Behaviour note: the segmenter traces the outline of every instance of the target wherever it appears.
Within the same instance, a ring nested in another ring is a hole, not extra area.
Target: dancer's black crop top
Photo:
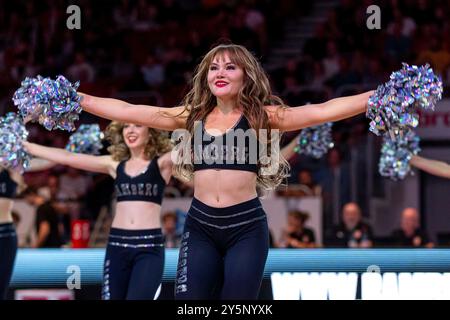
[[[8,170],[4,169],[0,172],[0,198],[14,198],[16,194],[17,187],[17,183],[11,178],[9,173]]]
[[[155,157],[149,164],[145,171],[136,176],[132,177],[125,173],[125,161],[120,162],[117,168],[117,175],[115,181],[115,189],[117,202],[122,201],[140,201],[153,202],[161,205],[165,186],[166,185],[165,181],[161,175],[157,161]]]
[[[258,142],[254,130],[251,130],[249,123],[246,117],[242,115],[237,123],[224,134],[217,136],[211,136],[205,129],[203,120],[194,130],[194,135],[191,140],[191,145],[193,149],[193,159],[194,171],[206,169],[226,169],[248,171],[258,173]]]

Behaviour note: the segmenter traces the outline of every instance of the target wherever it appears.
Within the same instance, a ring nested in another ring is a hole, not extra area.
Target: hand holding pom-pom
[[[48,130],[59,129],[70,131],[75,130],[74,121],[79,119],[79,114],[82,110],[80,104],[80,97],[76,91],[80,83],[71,84],[65,77],[60,75],[54,80],[37,76],[37,78],[27,78],[21,83],[21,87],[14,93],[13,100],[15,105],[18,106],[19,112],[26,121],[38,122]]]
[[[29,154],[25,151],[23,143],[28,138],[28,133],[21,118],[15,113],[10,112],[4,117],[0,118],[0,166],[5,168],[18,170],[23,173],[28,166],[31,158]]]
[[[413,66],[403,63],[402,69],[396,72],[392,73],[388,82],[378,87],[374,94],[370,97],[368,102],[367,117],[371,120],[370,125],[370,130],[377,135],[387,132],[391,135],[391,139],[395,139],[395,135],[394,131],[399,131],[408,128],[415,128],[418,124],[418,116],[417,112],[419,108],[434,110],[436,104],[442,97],[443,88],[441,79],[435,75],[429,65],[421,66]]]

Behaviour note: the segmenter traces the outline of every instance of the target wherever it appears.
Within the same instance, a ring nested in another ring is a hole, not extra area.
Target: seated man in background
[[[418,211],[414,208],[405,208],[402,213],[401,222],[401,227],[393,232],[392,236],[394,244],[399,247],[424,247],[431,248],[435,245],[430,240],[426,232],[420,228],[419,219],[419,215]]]
[[[342,210],[342,222],[332,230],[331,235],[329,232],[327,239],[327,245],[335,247],[362,248],[367,248],[372,247],[373,236],[372,229],[369,225],[362,220],[361,210],[358,204],[351,202],[345,204]]]

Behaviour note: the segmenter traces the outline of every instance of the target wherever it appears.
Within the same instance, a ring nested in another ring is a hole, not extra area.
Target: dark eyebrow
[[[228,65],[233,64],[233,65],[236,63],[231,62],[227,62],[226,65]],[[212,62],[211,65],[216,65],[217,67],[218,64],[214,62]]]

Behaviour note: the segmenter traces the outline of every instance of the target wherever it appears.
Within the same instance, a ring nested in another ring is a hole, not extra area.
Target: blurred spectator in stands
[[[278,242],[276,240],[273,235],[273,231],[269,228],[269,248],[278,248],[279,246]]]
[[[310,60],[318,61],[322,61],[323,58],[325,58],[327,41],[328,37],[327,38],[326,27],[324,24],[318,24],[315,31],[314,36],[306,40],[304,47],[303,52]]]
[[[419,215],[418,211],[414,208],[405,208],[402,213],[400,229],[394,231],[392,235],[393,241],[396,246],[405,247],[423,247],[432,248],[434,245],[427,235],[426,231],[420,228]]]
[[[74,200],[82,199],[85,195],[88,189],[91,184],[91,178],[85,174],[81,174],[79,170],[72,168],[68,167],[65,173],[60,176],[60,187],[61,193],[65,196],[70,199],[76,199]]]
[[[60,179],[58,175],[52,174],[48,176],[48,177],[46,186],[41,187],[37,189],[37,193],[41,196],[47,201],[51,202],[53,206],[58,212],[58,216],[59,220],[63,227],[61,233],[62,238],[64,242],[68,242],[70,240],[72,215],[71,214],[71,204],[69,200],[68,196],[61,192],[60,185]]]
[[[301,95],[301,87],[298,82],[297,78],[291,75],[287,76],[283,79],[284,86],[284,89],[281,94],[281,96],[285,99],[288,104],[293,106],[298,105],[300,105]]]
[[[19,223],[20,225],[21,218],[19,214],[15,211],[13,210],[11,213],[16,230],[17,230]]]
[[[193,185],[192,182],[185,183],[178,180],[176,180],[177,186],[177,188],[180,192],[182,197],[193,197],[194,193]]]
[[[187,82],[185,78],[185,73],[189,68],[188,62],[189,56],[185,53],[183,49],[177,46],[177,41],[176,37],[172,37],[168,40],[172,42],[172,44],[170,48],[164,53],[165,67],[166,81],[170,83],[172,86],[183,85]]]
[[[415,21],[410,17],[402,14],[402,11],[397,7],[395,7],[392,13],[393,17],[393,21],[390,22],[387,27],[387,34],[390,35],[394,34],[396,28],[399,28],[401,35],[409,39],[413,37],[417,27]]]
[[[391,26],[391,30],[388,34],[386,38],[385,49],[385,53],[392,59],[396,62],[402,59],[404,59],[409,52],[411,44],[411,39],[402,33],[403,25],[399,22],[395,21]]]
[[[133,5],[131,1],[129,0],[121,0],[119,5],[114,8],[113,13],[113,19],[115,23],[119,30],[122,29],[127,29],[131,28],[132,18],[133,9]]]
[[[135,68],[135,66],[131,63],[131,59],[128,51],[124,48],[118,48],[115,53],[114,60],[114,64],[112,67],[112,75],[116,78],[120,79],[122,81],[126,81],[132,78]]]
[[[332,10],[328,12],[327,20],[323,23],[323,27],[326,32],[327,33],[323,35],[324,38],[331,39],[341,39],[343,35],[342,34],[342,30],[339,29],[339,25],[337,20],[338,18],[336,10]],[[323,48],[323,52],[325,52],[325,45]],[[321,60],[323,57],[322,55]],[[317,36],[317,31],[316,34]]]
[[[62,174],[59,179],[60,183],[60,190],[58,200],[67,202],[67,203],[72,219],[80,218],[80,214],[83,214],[84,204],[86,194],[92,183],[90,176],[85,173],[80,173],[80,171],[76,169],[68,167],[66,173]]]
[[[316,184],[313,180],[312,173],[308,170],[302,169],[298,174],[298,178],[297,183],[290,183],[287,188],[279,188],[277,194],[281,196],[293,197],[316,196],[320,196],[322,191],[320,185]]]
[[[336,42],[332,40],[329,40],[326,45],[326,55],[322,62],[324,69],[325,75],[325,79],[328,80],[332,78],[337,75],[340,71],[340,56]]]
[[[207,52],[207,48],[204,43],[201,39],[198,31],[196,30],[189,30],[189,40],[186,48],[186,52],[189,56],[188,55],[188,60],[190,64],[191,70],[192,71],[195,66],[198,62],[197,60]]]
[[[34,248],[57,248],[63,246],[62,233],[63,227],[59,219],[59,215],[52,202],[46,201],[44,197],[40,196],[35,189],[29,188],[23,192],[22,195],[27,202],[37,208],[36,211],[36,233],[37,231],[36,241],[33,245]]]
[[[314,87],[318,89],[323,89],[324,83],[326,79],[323,65],[321,61],[315,61],[313,65],[313,76],[309,84],[312,87]]]
[[[49,55],[45,57],[45,63],[40,73],[43,77],[48,77],[55,78],[58,74],[62,74],[63,72],[58,67],[54,56],[50,55]]]
[[[148,86],[152,88],[156,88],[160,86],[165,80],[165,69],[163,65],[159,62],[157,60],[153,55],[149,54],[144,65],[141,66],[141,72],[145,81]]]
[[[285,79],[291,77],[296,79],[298,84],[302,82],[302,73],[304,72],[304,68],[302,68],[301,63],[298,59],[299,58],[290,58],[285,63],[282,75],[283,79]]]
[[[450,66],[450,45],[447,43],[448,39],[444,40],[440,39],[439,35],[433,35],[429,40],[428,38],[429,43],[428,47],[424,51],[420,52],[416,63],[421,64],[430,63],[431,66],[436,73],[445,76],[446,71]],[[442,45],[445,43],[445,46]]]
[[[73,57],[76,46],[75,38],[74,34],[72,30],[61,30],[62,34],[58,34],[58,36],[53,39],[50,45],[50,50],[55,56],[57,64],[63,66],[65,68],[69,67],[69,64],[73,62]],[[78,79],[73,80],[69,79],[73,81],[77,81]]]
[[[327,226],[331,226],[339,221],[340,211],[344,204],[351,200],[350,175],[350,165],[348,160],[342,160],[340,151],[336,148],[332,148],[327,155],[327,165],[320,169],[318,173],[320,174],[319,182],[322,188],[322,193],[324,213],[324,224]],[[338,144],[337,140],[334,140],[336,144]]]
[[[12,50],[12,61],[11,76],[15,81],[19,82],[23,80],[27,76],[34,76],[34,73],[36,73],[36,68],[32,65],[33,59],[33,53],[32,49],[29,44],[29,40],[23,36],[20,37],[15,46]]]
[[[47,200],[52,200],[59,199],[60,197],[59,179],[58,175],[52,174],[50,175],[49,175],[46,181],[46,185],[39,187],[37,191],[39,195],[43,197]]]
[[[177,232],[177,216],[176,212],[172,211],[168,211],[170,212],[165,212],[162,217],[162,228],[163,234],[165,238],[165,247],[168,248],[176,248],[180,246],[181,237]]]
[[[309,218],[309,214],[305,212],[297,210],[293,210],[288,213],[287,224],[286,228],[282,232],[282,237],[280,241],[280,246],[287,248],[313,248],[316,246],[315,241],[315,235],[313,230],[305,227],[305,223]]]
[[[131,25],[134,31],[147,31],[153,29],[159,28],[158,17],[158,9],[155,5],[147,3],[147,0],[139,0],[136,7],[134,9],[131,16]]]
[[[258,7],[254,0],[252,2],[251,0],[247,3],[253,2],[247,9],[245,17],[245,22],[246,26],[256,34],[259,40],[260,50],[260,54],[266,54],[267,46],[268,38],[267,40],[266,21],[264,15]]]
[[[327,238],[326,245],[336,247],[361,248],[367,248],[372,247],[372,241],[373,237],[372,228],[366,223],[362,221],[361,209],[358,204],[352,202],[345,204],[342,210],[342,222],[337,226],[336,226],[332,232],[327,234]]]
[[[230,21],[228,26],[226,26],[229,31],[230,37],[233,42],[243,45],[253,52],[257,55],[260,55],[262,51],[261,40],[258,36],[253,30],[248,27],[246,19],[247,18],[248,10],[247,6],[244,4],[238,4],[237,8],[235,9],[234,13],[229,16]]]
[[[86,58],[84,54],[80,52],[75,54],[75,58],[73,64],[68,68],[67,73],[69,80],[74,81],[79,81],[82,83],[86,82],[91,84],[94,80],[95,76],[95,71],[91,64],[87,62]]]
[[[383,60],[378,57],[374,57],[370,58],[366,58],[366,60],[368,71],[362,74],[362,83],[368,85],[368,86],[372,85],[375,86],[386,81],[388,77],[383,70],[382,61]]]
[[[361,83],[361,79],[362,75],[358,73],[358,71],[351,67],[350,63],[355,66],[356,61],[352,61],[352,57],[348,56],[344,57],[345,56],[340,56],[338,61],[339,65],[339,72],[327,80],[326,84],[330,85],[335,89],[348,85],[357,85]]]
[[[432,22],[435,18],[434,14],[433,13],[433,9],[431,8],[432,4],[431,1],[427,0],[416,0],[418,1],[414,1],[414,5],[412,5],[408,8],[411,10],[411,15],[415,22],[419,24],[424,24]]]
[[[301,170],[298,175],[298,179],[299,185],[300,185],[305,187],[305,191],[308,190],[307,195],[316,196],[320,196],[322,192],[320,185],[316,184],[313,179],[311,172],[308,170]]]
[[[186,16],[183,12],[180,6],[180,2],[182,2],[183,1],[167,0],[161,0],[159,6],[159,11],[158,16],[162,23],[168,23],[174,21],[176,21],[180,23],[184,23]]]
[[[178,180],[174,178],[171,178],[164,191],[164,197],[171,198],[175,198],[182,197],[181,191],[180,191],[178,187],[179,185]]]
[[[354,24],[353,17],[355,14],[357,5],[360,1],[344,0],[340,0],[339,6],[335,9],[336,11],[336,22],[338,23],[338,27],[342,32],[342,34],[352,34],[354,28]]]

